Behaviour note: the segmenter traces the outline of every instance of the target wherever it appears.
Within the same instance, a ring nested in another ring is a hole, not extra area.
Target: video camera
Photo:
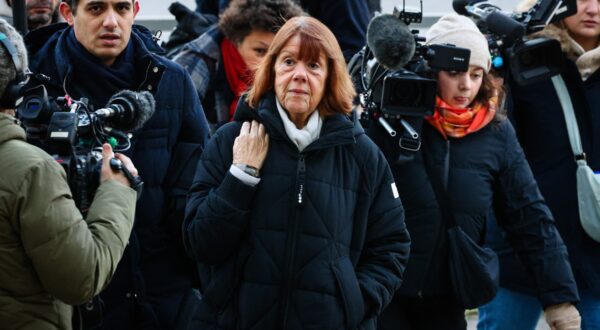
[[[492,64],[495,70],[501,71],[507,68],[509,73],[516,83],[522,86],[549,79],[562,71],[563,62],[560,44],[556,39],[539,38],[528,40],[525,36],[541,30],[547,25],[561,20],[577,12],[577,0],[538,0],[534,6],[527,11],[521,13],[507,14],[502,12],[500,8],[487,1],[477,0],[453,0],[453,9],[459,14],[473,17],[477,20],[477,24],[483,34],[487,35],[488,41],[493,58]]]
[[[49,97],[44,84],[49,78],[40,74],[29,74],[23,79],[13,84],[4,95],[3,104],[12,104],[17,111],[17,117],[25,129],[28,142],[39,147],[51,155],[64,169],[77,207],[85,214],[90,206],[99,183],[99,175],[102,162],[101,150],[104,143],[110,143],[115,152],[124,152],[131,147],[131,132],[140,128],[154,114],[155,104],[152,94],[148,92],[138,93],[124,90],[111,97],[105,108],[95,109],[85,97],[75,101],[67,96],[55,98]],[[120,167],[131,183],[132,188],[136,189],[139,197],[143,183],[139,177],[133,177],[124,167]],[[112,167],[119,167],[118,163],[113,161]]]
[[[422,2],[420,11],[407,11],[404,3],[401,12],[395,7],[393,14],[382,14],[372,19],[367,30],[367,44],[349,63],[350,72],[356,82],[360,82],[357,87],[362,108],[361,121],[366,128],[373,122],[378,122],[392,138],[396,138],[398,129],[403,133],[398,137],[398,144],[401,150],[412,152],[419,150],[421,145],[420,132],[424,117],[433,115],[437,90],[437,80],[429,78],[433,73],[440,70],[464,72],[468,70],[470,55],[470,50],[452,45],[424,45],[425,38],[419,36],[419,30],[409,30],[408,24],[422,22]]]

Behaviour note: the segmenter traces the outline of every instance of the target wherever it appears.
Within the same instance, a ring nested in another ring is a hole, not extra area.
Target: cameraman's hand
[[[562,304],[554,305],[550,306],[545,309],[545,317],[548,324],[552,330],[576,330],[581,329],[581,318],[579,313],[577,309],[570,303],[564,303]]]
[[[110,145],[105,143],[102,148],[102,157],[103,155],[102,167],[100,177],[100,184],[108,180],[116,180],[121,183],[129,187],[130,183],[124,174],[120,171],[116,171],[111,168],[109,164],[110,160],[115,157],[121,161],[126,168],[130,171],[133,176],[137,176],[138,172],[134,165],[128,157],[120,153],[114,154]]]

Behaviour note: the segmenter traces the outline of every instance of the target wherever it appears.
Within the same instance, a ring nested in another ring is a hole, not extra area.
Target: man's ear
[[[74,13],[73,13],[70,5],[65,2],[61,2],[59,6],[59,10],[62,16],[67,23],[71,26],[74,24],[73,19]]]
[[[138,13],[140,8],[139,1],[137,0],[135,0],[134,5],[134,18]]]

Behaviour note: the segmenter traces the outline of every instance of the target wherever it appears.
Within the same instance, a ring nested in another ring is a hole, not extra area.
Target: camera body
[[[510,74],[516,83],[522,86],[546,80],[562,71],[563,61],[559,41],[545,38],[529,39],[525,36],[541,30],[547,25],[559,21],[577,12],[577,0],[538,0],[535,5],[525,12],[513,14],[502,13],[499,8],[487,1],[477,1],[467,2],[455,0],[453,4],[455,9],[459,13],[474,17],[481,32],[487,36],[493,59],[492,63],[495,70]]]
[[[102,161],[102,144],[109,143],[117,153],[125,151],[130,148],[130,136],[124,132],[111,127],[119,123],[119,117],[104,117],[92,108],[87,99],[73,100],[68,97],[59,97],[55,99],[49,96],[43,82],[48,78],[42,75],[35,75],[20,84],[16,102],[17,116],[25,130],[28,142],[42,149],[52,156],[64,169],[67,175],[67,179],[75,202],[80,211],[85,215],[91,205],[95,192],[99,184],[99,178]],[[122,106],[118,104],[109,104],[108,108]]]
[[[430,77],[439,70],[467,72],[469,66],[470,50],[447,44],[424,45],[424,38],[419,36],[419,30],[408,30],[407,24],[420,23],[422,18],[422,1],[420,12],[407,12],[405,6],[402,11],[394,10],[394,20],[388,16],[378,24],[382,29],[390,25],[398,25],[398,31],[405,33],[414,46],[395,49],[393,44],[402,44],[404,40],[395,39],[393,28],[387,34],[375,35],[377,40],[369,42],[369,32],[367,45],[351,61],[349,65],[351,74],[357,82],[362,111],[361,116],[361,123],[368,128],[374,123],[381,126],[393,138],[397,138],[400,149],[412,152],[420,150],[420,132],[424,117],[433,115],[438,86],[436,80]],[[383,57],[390,52],[386,47],[371,50],[369,44],[377,45],[389,43],[389,50],[398,54],[401,61]],[[387,62],[402,64],[398,65],[386,65]],[[383,58],[378,58],[377,51],[381,54]]]

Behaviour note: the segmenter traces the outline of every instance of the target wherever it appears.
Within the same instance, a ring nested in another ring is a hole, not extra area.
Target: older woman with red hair
[[[230,329],[306,329],[375,328],[375,319],[388,303],[399,286],[408,255],[410,240],[403,221],[403,209],[388,165],[383,155],[365,134],[352,113],[352,101],[355,94],[340,47],[331,31],[317,20],[309,17],[295,17],[286,22],[275,36],[265,57],[258,69],[251,90],[239,103],[233,122],[225,125],[217,131],[202,156],[188,202],[184,233],[184,243],[190,256],[211,269],[203,279],[203,304],[197,316],[200,326]]]

